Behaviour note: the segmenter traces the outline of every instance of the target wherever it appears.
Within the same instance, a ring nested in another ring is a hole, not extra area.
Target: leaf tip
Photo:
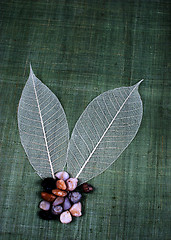
[[[33,75],[34,75],[34,73],[32,69],[31,62],[30,63],[30,74]]]
[[[144,80],[145,79],[141,79],[138,83],[135,84],[136,87],[140,87],[139,86]]]

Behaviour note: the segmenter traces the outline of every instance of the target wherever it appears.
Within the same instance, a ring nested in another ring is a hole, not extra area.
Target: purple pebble
[[[82,196],[79,192],[72,192],[70,193],[69,194],[69,199],[72,201],[70,202],[76,203],[80,201]]]
[[[71,204],[68,198],[66,197],[64,201],[63,206],[64,211],[69,209],[71,206]]]

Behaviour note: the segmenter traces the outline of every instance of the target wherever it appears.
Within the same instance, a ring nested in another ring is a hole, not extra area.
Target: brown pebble
[[[62,190],[66,190],[66,185],[64,181],[65,180],[57,180],[56,184],[57,188]]]
[[[56,196],[52,194],[44,192],[41,192],[41,195],[42,199],[43,199],[49,202],[53,202],[56,198]]]
[[[67,194],[67,192],[59,189],[54,189],[53,188],[52,193],[60,197],[65,197]]]
[[[83,191],[86,193],[92,192],[93,191],[93,187],[87,183],[83,183],[82,186]]]

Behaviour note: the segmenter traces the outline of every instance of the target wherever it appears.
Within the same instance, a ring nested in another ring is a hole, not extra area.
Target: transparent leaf
[[[66,163],[66,155],[69,135],[69,131],[65,113],[59,101],[56,96],[52,93],[50,89],[41,82],[34,74],[30,65],[30,74],[25,86],[23,90],[18,109],[18,123],[21,140],[23,146],[30,162],[33,167],[36,171],[39,176],[43,178],[48,177],[54,177],[54,173],[59,170],[63,169]]]
[[[74,177],[79,178],[80,183],[85,182],[98,175],[107,169],[120,155],[131,142],[135,136],[139,128],[141,122],[143,111],[142,102],[138,91],[138,87],[141,81],[135,85],[130,87],[123,87],[108,91],[103,93],[94,99],[87,107],[77,122],[73,131],[69,144],[67,155],[67,170]]]

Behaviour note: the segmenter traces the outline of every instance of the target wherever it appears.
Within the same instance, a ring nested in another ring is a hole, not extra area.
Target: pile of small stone
[[[77,187],[78,179],[74,178],[69,178],[69,174],[67,172],[63,171],[55,174],[56,179],[50,178],[45,178],[42,182],[42,186],[44,190],[45,191],[41,192],[41,196],[43,200],[40,202],[39,207],[42,210],[39,212],[39,216],[43,219],[48,220],[58,219],[59,218],[62,223],[69,223],[72,221],[72,217],[80,217],[82,214],[81,209],[82,211],[82,206],[80,201],[82,197],[81,193],[79,192]],[[93,190],[92,186],[87,184],[88,183],[84,183],[81,187],[82,191],[86,193],[90,192]]]

